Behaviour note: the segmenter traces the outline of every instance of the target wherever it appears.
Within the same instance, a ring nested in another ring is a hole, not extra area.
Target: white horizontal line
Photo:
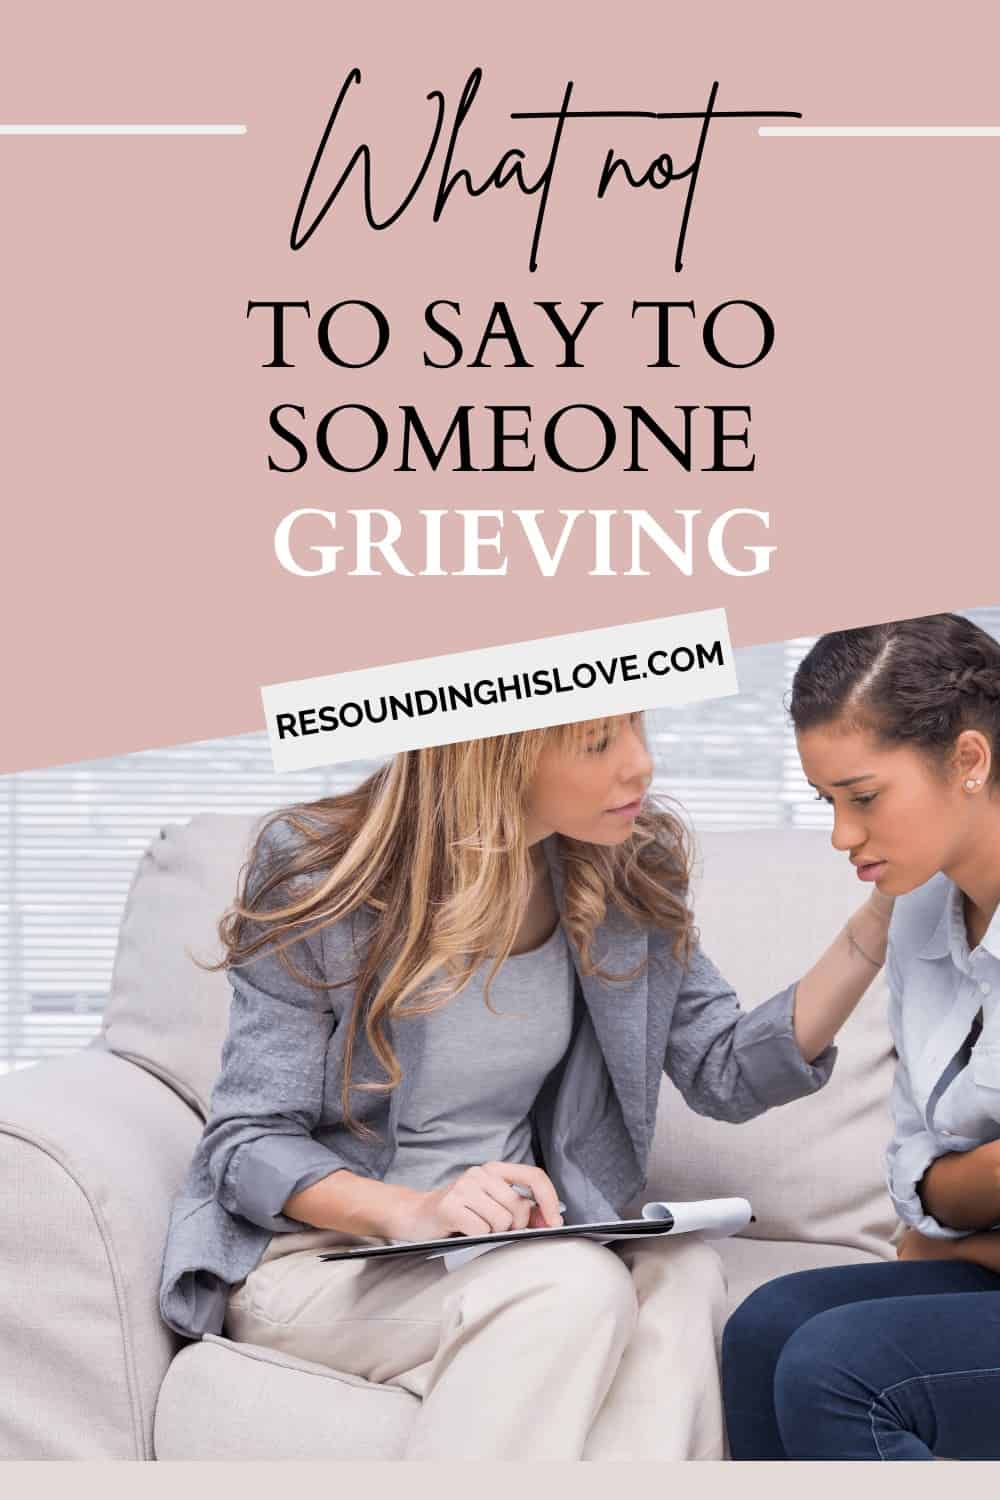
[[[34,135],[109,135],[113,136],[152,135],[246,135],[246,126],[241,124],[137,124],[95,123],[91,124],[0,124],[0,135],[7,136]]]
[[[758,132],[759,136],[818,137],[1000,137],[1000,126],[927,126],[881,125],[875,126],[845,125],[841,126],[760,126]]]

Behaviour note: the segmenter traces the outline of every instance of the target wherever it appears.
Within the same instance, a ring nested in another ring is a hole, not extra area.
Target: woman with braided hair
[[[893,1094],[893,1132],[887,1159],[889,1191],[904,1226],[896,1263],[853,1265],[784,1276],[753,1293],[731,1318],[724,1337],[724,1385],[730,1446],[734,1459],[1000,1459],[1000,1040],[1000,644],[962,616],[937,615],[830,634],[817,641],[796,672],[790,705],[802,766],[818,797],[834,807],[833,847],[850,858],[860,878],[894,901],[887,954],[892,1032],[898,1058]]]

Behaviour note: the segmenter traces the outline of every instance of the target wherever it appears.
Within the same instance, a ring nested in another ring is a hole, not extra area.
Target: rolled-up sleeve
[[[280,1212],[291,1195],[349,1164],[313,1136],[323,1114],[327,1059],[336,1023],[329,990],[315,986],[324,979],[322,933],[313,927],[291,946],[287,953],[302,977],[298,979],[272,949],[229,973],[232,993],[229,1027],[200,1149],[218,1201],[230,1212],[273,1231],[301,1229],[301,1224]]]
[[[664,1069],[692,1109],[699,1113],[734,1122],[749,1120],[770,1108],[816,1092],[828,1081],[835,1062],[837,1049],[831,1044],[811,1063],[806,1062],[795,1039],[793,1021],[796,985],[791,985],[750,1011],[744,1013],[732,989],[699,947],[689,961],[677,1000],[668,1040]]]

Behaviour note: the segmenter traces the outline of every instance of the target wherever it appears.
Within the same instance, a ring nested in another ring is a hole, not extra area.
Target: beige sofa
[[[183,1347],[158,1318],[156,1285],[169,1205],[196,1142],[226,1027],[228,988],[225,977],[197,969],[189,955],[214,955],[214,921],[232,894],[253,824],[240,817],[200,817],[184,827],[167,827],[142,859],[123,918],[110,1001],[99,1046],[0,1079],[0,1337],[5,1369],[0,1391],[0,1457],[20,1458],[390,1458],[399,1454],[417,1408],[415,1397],[218,1338]],[[881,1179],[892,1063],[881,977],[841,1035],[839,1063],[826,1090],[741,1126],[696,1118],[665,1081],[649,1196],[676,1198],[737,1194],[751,1198],[757,1218],[747,1235],[721,1244],[734,1306],[758,1284],[788,1270],[892,1256],[893,1214]],[[865,893],[822,834],[784,831],[705,836],[697,908],[704,945],[750,1007],[806,968]]]

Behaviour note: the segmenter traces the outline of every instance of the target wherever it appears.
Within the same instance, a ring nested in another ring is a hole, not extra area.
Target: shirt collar
[[[980,947],[986,950],[995,958],[1000,958],[1000,906],[998,906],[980,943]]]
[[[969,951],[962,892],[953,881],[949,881],[947,895],[938,921],[929,939],[919,953],[922,958],[933,959],[951,956],[960,967],[968,957]],[[1000,958],[1000,907],[998,907],[979,946],[996,958]]]
[[[919,957],[927,959],[935,959],[952,956],[952,936],[956,913],[956,905],[958,918],[963,920],[960,903],[960,894],[956,885],[949,880],[947,885],[945,897],[937,923],[925,945],[919,951]]]

